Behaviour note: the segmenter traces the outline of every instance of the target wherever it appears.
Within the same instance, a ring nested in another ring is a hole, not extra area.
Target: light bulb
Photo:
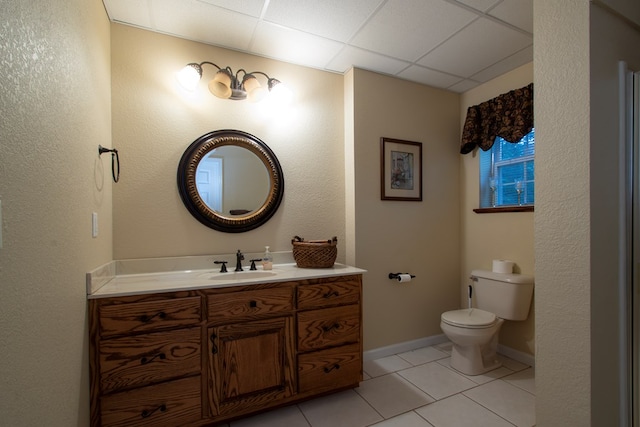
[[[197,64],[189,64],[183,68],[183,69],[176,73],[176,77],[180,85],[185,89],[189,91],[194,91],[197,87],[202,75],[202,71],[201,67]]]
[[[270,97],[273,101],[279,105],[286,105],[290,103],[293,97],[292,91],[285,85],[279,82],[273,85],[270,91]]]

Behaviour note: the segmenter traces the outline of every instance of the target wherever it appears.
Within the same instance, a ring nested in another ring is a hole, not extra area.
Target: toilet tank
[[[483,310],[491,312],[502,319],[519,321],[527,319],[530,308],[533,292],[534,279],[532,275],[496,273],[490,271],[480,270],[473,270],[470,277],[473,281],[473,291],[476,302],[476,307]]]

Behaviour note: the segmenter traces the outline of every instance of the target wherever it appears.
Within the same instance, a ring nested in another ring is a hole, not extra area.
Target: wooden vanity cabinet
[[[118,427],[197,425],[202,418],[201,380],[202,360],[201,333],[202,317],[202,298],[194,292],[179,292],[168,294],[159,294],[95,299],[89,300],[91,391],[91,426]]]
[[[107,297],[89,300],[91,385],[91,426],[208,426],[318,395],[357,386],[362,379],[361,274],[289,282],[271,283],[122,297]]]

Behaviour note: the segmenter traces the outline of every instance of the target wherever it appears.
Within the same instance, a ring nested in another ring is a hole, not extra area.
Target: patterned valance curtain
[[[492,146],[497,135],[512,143],[517,142],[534,128],[533,111],[533,82],[525,87],[508,92],[490,100],[468,108],[467,115],[463,128],[460,153],[465,154],[473,151],[477,146],[487,152]]]

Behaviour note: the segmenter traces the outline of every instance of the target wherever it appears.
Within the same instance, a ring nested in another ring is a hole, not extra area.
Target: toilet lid
[[[473,328],[491,326],[496,320],[495,314],[482,310],[473,308],[471,309],[467,309],[455,310],[442,313],[441,320],[451,325],[455,326],[468,327]]]

